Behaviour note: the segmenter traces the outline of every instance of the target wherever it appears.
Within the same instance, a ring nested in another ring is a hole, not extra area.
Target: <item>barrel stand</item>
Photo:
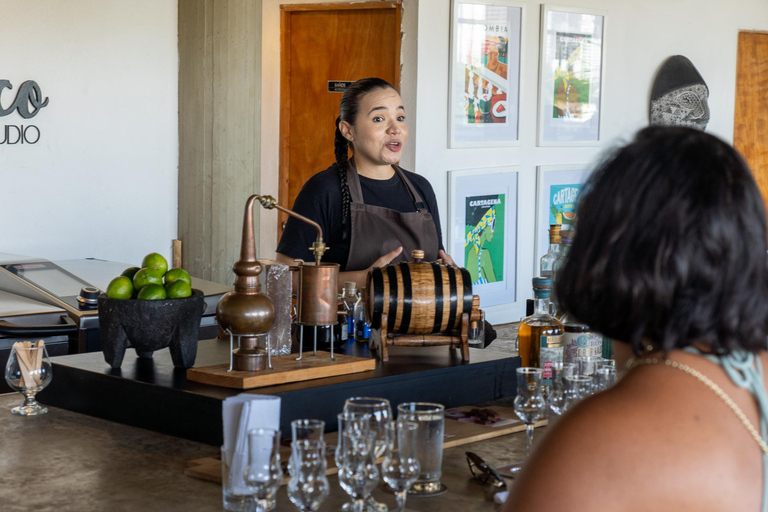
[[[382,313],[381,319],[380,340],[379,352],[382,361],[388,361],[388,346],[442,346],[447,345],[451,348],[461,348],[462,361],[469,361],[468,329],[469,323],[469,314],[463,313],[461,319],[461,325],[459,330],[444,334],[440,333],[436,334],[395,334],[387,332],[388,318],[387,313]]]

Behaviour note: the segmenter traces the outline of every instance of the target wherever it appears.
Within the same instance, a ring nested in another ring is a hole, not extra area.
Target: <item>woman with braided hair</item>
[[[398,166],[408,134],[404,108],[399,94],[392,85],[379,78],[366,78],[356,82],[346,89],[342,97],[335,136],[335,162],[327,169],[312,176],[305,184],[295,200],[293,210],[315,221],[321,226],[328,249],[322,260],[340,264],[342,273],[338,282],[354,281],[363,287],[368,270],[394,262],[409,260],[413,249],[424,249],[426,261],[441,259],[445,263],[453,265],[453,261],[443,249],[437,204],[433,189],[426,179]],[[314,260],[309,248],[317,235],[312,227],[291,217],[288,221],[277,249],[277,260],[284,263],[292,263],[294,259]]]

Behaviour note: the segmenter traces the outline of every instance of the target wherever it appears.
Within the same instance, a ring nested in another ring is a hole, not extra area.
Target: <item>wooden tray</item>
[[[273,357],[272,362],[274,369],[268,369],[257,372],[227,371],[230,365],[222,364],[196,368],[187,369],[187,380],[218,386],[239,389],[249,389],[356,373],[375,370],[376,360],[372,358],[365,358],[336,354],[336,360],[330,360],[330,352],[320,351],[315,356],[312,352],[304,353],[301,361],[297,361],[295,354]]]
[[[519,432],[525,430],[525,425],[517,418],[512,408],[504,407],[489,407],[505,420],[512,420],[499,422],[495,425],[482,425],[446,418],[445,425],[443,449],[445,449]],[[188,461],[184,474],[191,477],[221,484],[221,460],[217,457],[207,457]],[[336,474],[338,470],[335,464],[333,450],[329,449],[326,456],[327,464],[326,476]],[[283,446],[281,450],[281,461],[287,461],[291,448]],[[337,437],[336,433],[327,433],[327,442],[335,444]],[[547,419],[536,422],[535,426],[540,427],[547,424]],[[465,406],[452,409],[469,410],[477,407],[473,406]],[[286,470],[283,484],[287,484],[288,478]]]

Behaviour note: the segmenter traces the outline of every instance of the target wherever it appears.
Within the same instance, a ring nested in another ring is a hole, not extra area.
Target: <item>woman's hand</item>
[[[385,254],[376,260],[368,269],[369,270],[376,268],[382,267],[387,265],[401,253],[403,248],[401,246],[396,249],[390,252]]]
[[[443,250],[439,250],[439,261],[446,265],[454,267],[458,267],[457,266],[453,260],[450,255],[449,255]]]

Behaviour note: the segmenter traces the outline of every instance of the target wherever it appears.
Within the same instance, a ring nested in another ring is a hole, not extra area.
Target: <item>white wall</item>
[[[8,108],[23,80],[35,80],[51,102],[35,117],[25,121],[17,112],[0,118],[0,131],[7,125],[37,125],[42,135],[36,145],[0,145],[0,252],[25,254],[54,260],[93,257],[139,264],[146,253],[157,252],[170,256],[170,242],[177,234],[178,107],[177,0],[0,0],[3,48],[0,52],[0,79],[9,80],[15,89],[2,91],[2,107]]]
[[[707,83],[710,91],[711,120],[707,131],[730,141],[733,131],[737,37],[739,29],[768,30],[768,3],[764,0],[701,1],[661,0],[577,0],[567,4],[575,7],[604,10],[606,15],[604,89],[602,127],[603,140],[600,146],[587,148],[536,148],[536,128],[540,2],[527,1],[524,23],[520,121],[520,146],[515,148],[447,149],[450,9],[449,0],[420,0],[418,7],[418,36],[417,125],[411,128],[417,139],[415,170],[430,180],[438,198],[444,234],[448,232],[448,170],[514,165],[521,165],[519,181],[517,295],[520,302],[514,305],[491,308],[485,312],[491,322],[519,320],[524,314],[524,299],[532,297],[531,283],[534,267],[534,246],[536,166],[550,164],[572,164],[592,161],[602,150],[630,137],[635,131],[648,124],[648,107],[653,80],[662,62],[671,55],[682,54],[690,58]]]

